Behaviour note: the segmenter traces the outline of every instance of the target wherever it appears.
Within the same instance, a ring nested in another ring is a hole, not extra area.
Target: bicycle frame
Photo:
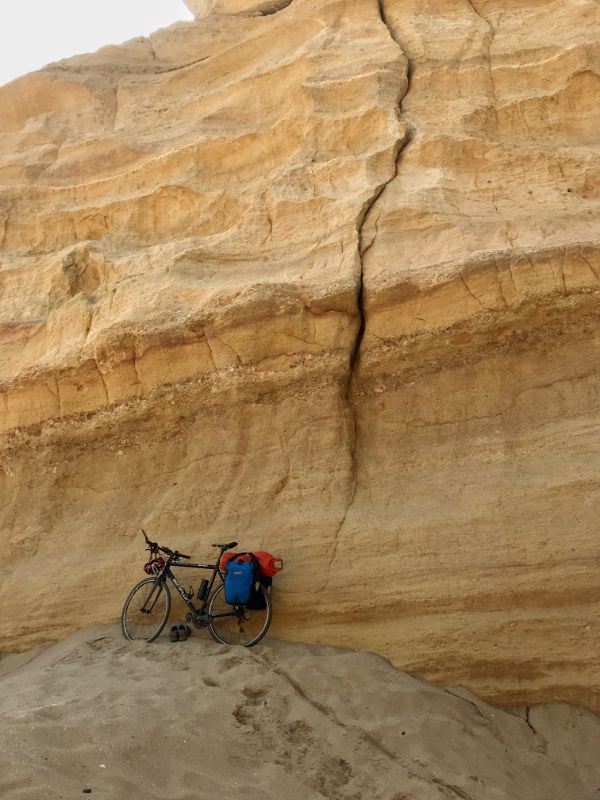
[[[202,564],[174,562],[174,556],[169,556],[164,568],[154,581],[156,588],[169,579],[192,614],[192,621],[206,624],[212,619],[238,615],[233,607],[231,612],[209,615],[205,613],[208,604],[212,596],[213,587],[218,574],[223,584],[223,576],[219,569],[220,558],[216,564]],[[177,568],[212,570],[212,574],[201,606],[197,608],[192,601],[195,593],[188,593],[182,586],[172,571],[173,565]],[[151,603],[154,593],[154,587],[144,604],[143,611],[151,611],[159,595]]]

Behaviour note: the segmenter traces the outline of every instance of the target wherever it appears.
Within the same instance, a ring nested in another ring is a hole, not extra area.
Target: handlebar
[[[173,560],[184,559],[188,560],[192,557],[177,551],[172,551],[170,548],[161,546],[158,543],[150,541],[144,529],[141,530],[143,534],[150,553],[159,551],[173,558]]]
[[[174,560],[183,559],[189,560],[192,557],[182,553],[178,551],[173,551],[166,547],[157,546],[159,550],[169,556],[172,556]]]

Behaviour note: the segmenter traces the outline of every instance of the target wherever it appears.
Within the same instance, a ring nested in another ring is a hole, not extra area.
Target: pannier
[[[261,585],[267,593],[269,593],[272,585],[272,578],[261,575],[259,577],[259,581],[254,583],[253,588],[250,594],[246,607],[253,610],[261,610],[266,608],[267,604],[264,593],[260,589]]]
[[[263,592],[259,589],[263,586],[266,592],[270,592],[273,576],[283,569],[283,563],[281,559],[267,552],[259,551],[252,553],[224,553],[220,563],[220,568],[225,574],[225,599],[228,604],[241,604],[251,609],[258,610],[267,607]]]
[[[231,605],[246,605],[248,602],[253,591],[257,576],[257,569],[255,560],[251,558],[243,561],[242,557],[230,559],[229,561],[225,578],[225,598],[227,603]]]

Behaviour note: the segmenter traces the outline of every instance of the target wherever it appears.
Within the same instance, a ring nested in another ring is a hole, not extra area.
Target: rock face
[[[435,680],[466,683],[489,699],[511,702],[561,698],[600,708],[597,553],[600,227],[600,9],[594,0],[451,0],[447,2],[294,0],[289,4],[231,0],[189,1],[199,20],[60,63],[0,88],[0,528],[3,539],[0,639],[9,650],[56,639],[78,625],[115,618],[128,587],[141,573],[140,525],[163,542],[205,558],[211,541],[236,537],[245,548],[271,548],[288,562],[276,585],[276,633],[291,638],[367,647]]]

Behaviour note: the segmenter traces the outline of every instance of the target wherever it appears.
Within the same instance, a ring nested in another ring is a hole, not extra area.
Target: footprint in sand
[[[242,664],[244,659],[234,656],[228,658],[223,660],[222,665],[224,671],[228,671]]]
[[[310,739],[314,729],[302,720],[297,720],[283,727],[285,737],[293,744],[304,744]]]
[[[240,704],[233,710],[232,714],[237,723],[245,727],[253,727],[256,731],[257,727],[254,721],[254,715],[252,709],[245,704]]]
[[[242,692],[247,699],[248,697],[248,704],[253,705],[258,705],[262,702],[264,697],[268,694],[268,689],[264,688],[254,688],[246,687],[242,689]]]
[[[342,797],[339,793],[339,789],[347,785],[353,777],[353,771],[349,764],[342,757],[324,759],[319,765],[315,773],[306,783],[328,798]]]
[[[251,727],[257,732],[265,723],[266,717],[263,709],[258,706],[266,706],[266,697],[269,691],[266,687],[244,687],[241,691],[245,698],[245,701],[237,705],[232,713],[235,720],[241,725],[247,727]]]

